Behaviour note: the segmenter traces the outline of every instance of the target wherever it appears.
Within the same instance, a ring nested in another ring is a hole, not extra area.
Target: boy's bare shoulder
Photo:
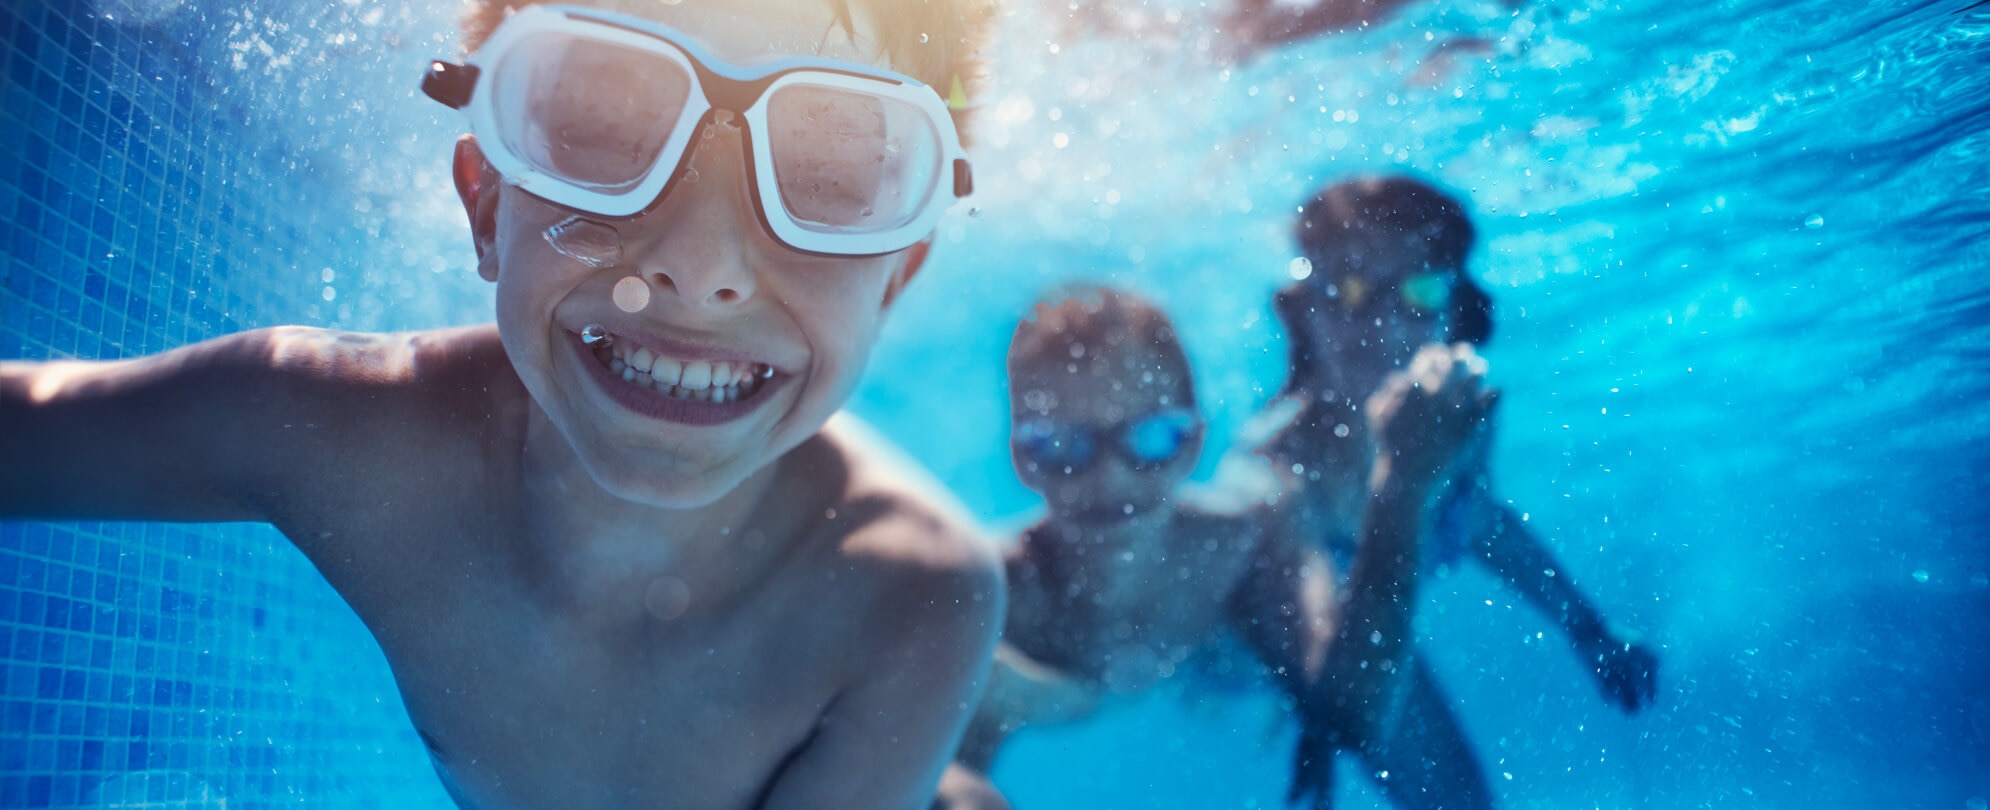
[[[486,491],[482,479],[493,471],[492,454],[503,450],[498,437],[517,428],[516,406],[525,397],[492,326],[404,333],[358,333],[302,327],[278,327],[234,336],[227,349],[245,355],[232,365],[252,374],[243,386],[224,385],[238,420],[257,422],[265,453],[281,460],[270,483],[255,486],[259,511],[315,558],[318,535],[340,536],[339,548],[349,553],[366,542],[404,536],[369,520],[408,526],[415,516],[381,508],[386,503],[411,503],[403,496],[419,487],[430,504]]]
[[[991,539],[961,503],[923,467],[855,417],[839,414],[826,426],[819,438],[840,457],[848,476],[836,498],[837,522],[849,521],[847,531],[839,532],[837,554],[849,563],[888,580],[896,601],[908,599],[979,606],[965,611],[980,619],[999,614],[1003,585],[1002,564]]]
[[[263,330],[259,350],[265,352],[268,365],[279,378],[291,381],[282,387],[301,412],[365,421],[391,434],[396,424],[423,431],[440,422],[463,426],[465,418],[491,420],[505,401],[516,399],[521,388],[492,326],[402,333],[358,333],[303,327],[285,327]],[[392,414],[394,422],[379,423],[380,417]]]
[[[482,382],[501,365],[509,368],[494,326],[486,326],[399,333],[363,333],[294,326],[261,330],[261,347],[273,369],[300,375],[326,385],[378,392],[395,388],[413,389],[423,385],[460,385]]]

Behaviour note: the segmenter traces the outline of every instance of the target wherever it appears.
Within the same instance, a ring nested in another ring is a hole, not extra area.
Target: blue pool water
[[[975,152],[981,193],[944,224],[933,263],[901,302],[852,407],[927,463],[993,524],[1015,526],[1034,506],[1008,469],[1000,358],[1013,322],[1040,289],[1077,277],[1148,289],[1180,322],[1216,436],[1226,436],[1282,382],[1283,342],[1266,303],[1289,271],[1292,210],[1321,183],[1349,173],[1407,170],[1460,192],[1482,228],[1472,267],[1497,301],[1498,337],[1486,351],[1506,395],[1495,465],[1500,484],[1609,616],[1663,645],[1659,705],[1631,718],[1606,707],[1548,624],[1476,569],[1432,581],[1420,606],[1425,644],[1506,807],[1918,807],[1982,810],[1990,800],[1990,511],[1982,503],[1990,451],[1990,6],[1942,2],[1424,2],[1364,34],[1316,41],[1233,64],[1199,51],[1198,5],[1156,2],[1142,39],[1076,35],[1057,4],[1031,0],[1006,19]],[[482,321],[490,311],[443,167],[459,122],[413,91],[425,59],[454,52],[450,9],[380,3],[11,0],[0,13],[0,358],[126,357],[270,323],[390,330]],[[376,648],[359,624],[283,539],[262,526],[0,524],[0,806],[443,807]],[[1264,695],[1228,684],[1192,697],[1162,694],[1109,707],[1093,725],[1019,735],[994,771],[1019,808],[1232,808],[1277,806],[1292,734]],[[1349,770],[1347,807],[1376,802]]]

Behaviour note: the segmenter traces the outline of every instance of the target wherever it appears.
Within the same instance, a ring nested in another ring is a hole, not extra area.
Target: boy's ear
[[[456,141],[452,170],[455,186],[468,217],[474,244],[479,260],[479,273],[486,281],[495,281],[497,273],[494,246],[496,231],[495,224],[500,182],[496,171],[485,159],[473,135],[465,134]]]
[[[906,249],[903,254],[904,263],[888,282],[883,302],[884,306],[888,308],[917,274],[928,257],[932,243],[931,235]]]

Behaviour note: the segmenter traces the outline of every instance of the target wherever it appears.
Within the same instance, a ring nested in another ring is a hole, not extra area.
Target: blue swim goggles
[[[1108,426],[1068,424],[1042,417],[1031,418],[1015,424],[1012,435],[1012,443],[1022,458],[1047,471],[1081,475],[1097,461],[1103,449],[1110,449],[1134,470],[1144,470],[1163,465],[1179,457],[1192,438],[1199,436],[1203,424],[1191,410],[1168,408]]]
[[[600,10],[566,6],[531,6],[512,14],[463,65],[433,62],[422,86],[427,95],[465,113],[487,159],[510,183],[550,202],[603,217],[627,217],[652,209],[667,195],[694,152],[690,145],[710,120],[740,125],[749,146],[746,160],[756,214],[772,237],[798,252],[842,256],[878,255],[904,249],[927,237],[954,200],[971,192],[971,173],[946,103],[936,91],[911,77],[853,62],[815,57],[791,57],[747,67],[717,60],[692,38],[649,20]]]

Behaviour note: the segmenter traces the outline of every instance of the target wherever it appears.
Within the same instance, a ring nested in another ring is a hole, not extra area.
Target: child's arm
[[[1035,660],[1005,641],[996,648],[986,688],[973,716],[957,757],[960,762],[982,772],[988,769],[996,752],[1011,733],[1029,725],[1068,723],[1084,718],[1096,710],[1102,694],[1093,685]]]
[[[1379,446],[1358,550],[1338,605],[1324,597],[1332,578],[1315,544],[1303,536],[1304,528],[1274,521],[1265,544],[1266,558],[1255,563],[1245,592],[1278,595],[1283,598],[1243,598],[1239,624],[1274,670],[1284,669],[1313,726],[1329,726],[1335,747],[1358,747],[1375,741],[1408,675],[1422,533],[1433,496],[1464,457],[1496,398],[1480,388],[1483,365],[1468,347],[1427,347],[1406,372],[1393,375],[1366,405]]]
[[[978,699],[1000,628],[1005,605],[1001,570],[992,553],[978,545],[937,569],[898,585],[895,615],[906,619],[886,648],[872,657],[868,676],[839,695],[825,712],[817,731],[775,778],[760,806],[764,810],[815,810],[819,808],[876,808],[880,810],[925,810],[933,800],[937,786]]]
[[[1243,0],[1225,14],[1225,29],[1241,32],[1251,46],[1263,48],[1289,44],[1320,35],[1350,30],[1381,22],[1409,0],[1320,0],[1304,5],[1268,0]]]
[[[1415,589],[1419,520],[1430,487],[1407,475],[1379,482],[1364,519],[1363,535],[1343,600],[1335,597],[1333,570],[1315,541],[1307,541],[1299,524],[1274,511],[1263,512],[1267,534],[1257,558],[1231,599],[1233,620],[1245,639],[1298,703],[1302,736],[1295,750],[1288,805],[1327,807],[1333,795],[1334,753],[1340,750],[1359,750],[1379,743],[1412,675],[1410,624]]]
[[[0,363],[0,482],[0,517],[196,521],[270,520],[293,495],[346,471],[341,460],[351,458],[365,442],[351,428],[354,399],[366,397],[368,385],[402,375],[411,362],[410,340],[343,335],[299,327],[239,333],[145,358],[106,362]]]
[[[984,695],[974,712],[956,756],[943,775],[933,810],[1007,810],[1009,805],[987,776],[996,753],[1009,735],[1026,725],[1069,722],[1085,717],[1097,708],[1099,692],[1084,682],[1037,661],[1004,641],[997,646]]]
[[[1577,588],[1571,575],[1510,507],[1495,502],[1482,491],[1475,491],[1473,539],[1477,548],[1492,569],[1521,593],[1524,598],[1557,620],[1611,702],[1628,712],[1635,712],[1655,699],[1658,661],[1655,651],[1635,638],[1614,633],[1601,614]]]

